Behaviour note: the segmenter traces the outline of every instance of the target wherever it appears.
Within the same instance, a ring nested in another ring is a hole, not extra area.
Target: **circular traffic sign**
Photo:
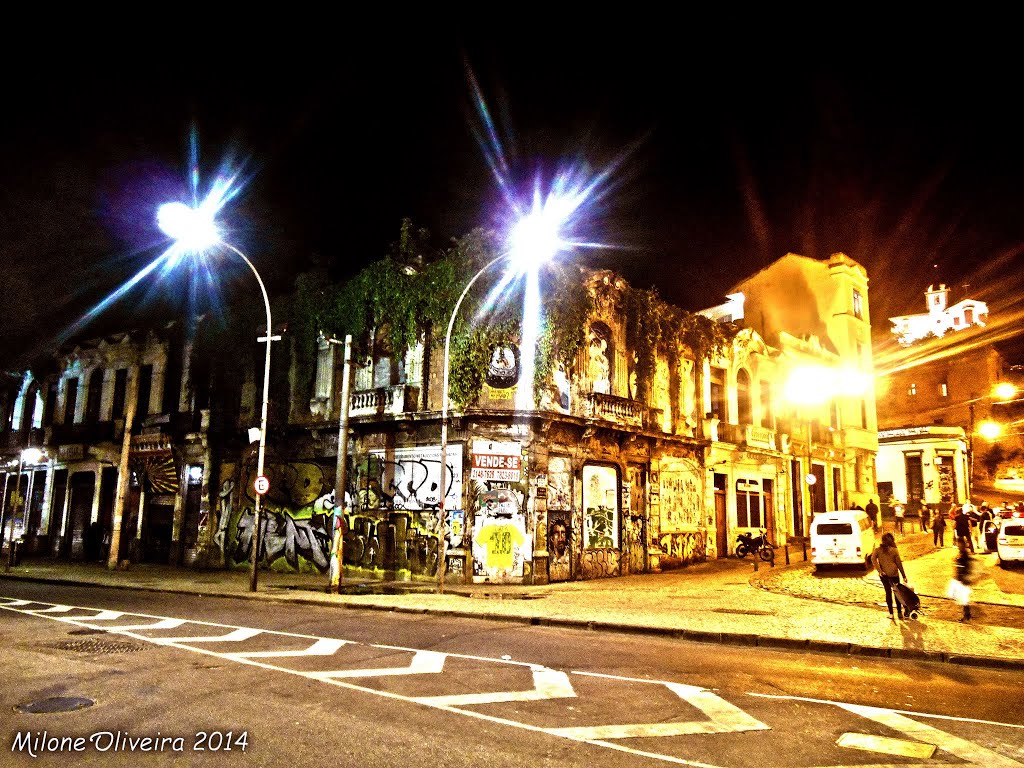
[[[269,480],[266,476],[260,475],[254,480],[254,488],[257,494],[263,495],[269,490],[270,484]]]

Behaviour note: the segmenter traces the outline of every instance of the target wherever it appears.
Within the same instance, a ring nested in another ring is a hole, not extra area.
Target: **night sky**
[[[476,79],[507,157],[510,181],[522,192],[566,167],[613,171],[575,236],[616,246],[574,255],[589,266],[617,268],[633,282],[691,310],[716,304],[734,283],[789,251],[820,258],[841,250],[867,267],[876,329],[891,315],[923,311],[926,285],[945,281],[959,298],[984,298],[994,313],[1019,313],[1022,234],[1019,188],[1024,175],[1024,144],[1015,115],[1018,66],[994,47],[967,58],[893,44],[808,52],[772,41],[756,45],[648,32],[624,45],[610,29],[601,36],[428,34],[411,23],[396,31],[293,40],[286,51],[248,40],[245,55],[168,56],[164,45],[90,55],[62,49],[60,67],[15,69],[5,85],[4,183],[0,193],[0,233],[7,297],[0,310],[0,357],[8,364],[26,350],[39,349],[158,253],[155,206],[185,194],[190,129],[197,128],[204,180],[226,162],[243,165],[249,183],[224,213],[234,243],[247,252],[275,292],[288,290],[297,271],[325,262],[341,277],[384,255],[406,216],[443,243],[479,225],[500,226],[505,206],[478,140],[483,125],[468,75]],[[118,322],[156,294],[148,284],[104,313],[104,323]],[[226,273],[224,291],[251,291],[251,274]],[[172,298],[185,290],[171,278],[158,290]]]

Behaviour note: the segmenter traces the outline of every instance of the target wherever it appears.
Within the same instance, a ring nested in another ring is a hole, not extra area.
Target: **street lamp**
[[[439,541],[438,590],[443,594],[446,561],[445,504],[447,489],[446,483],[449,399],[450,353],[451,337],[458,311],[463,301],[473,285],[489,268],[503,260],[508,259],[515,263],[518,271],[526,273],[537,269],[552,258],[565,243],[559,236],[559,228],[564,220],[565,212],[557,207],[540,206],[539,202],[535,201],[534,209],[527,215],[520,219],[511,232],[510,248],[481,267],[466,285],[457,300],[452,311],[446,332],[444,349],[442,405],[440,449],[440,466],[439,523],[438,527]]]
[[[180,246],[184,252],[198,253],[216,246],[224,247],[242,259],[255,276],[262,295],[266,316],[266,327],[265,344],[265,358],[257,466],[257,481],[254,517],[253,545],[251,554],[250,591],[257,592],[257,580],[263,496],[268,487],[263,479],[266,443],[270,372],[271,343],[274,339],[269,298],[262,278],[249,258],[236,247],[222,240],[214,219],[215,211],[208,206],[193,208],[178,201],[162,205],[158,211],[157,217],[160,228]]]
[[[969,406],[969,418],[968,437],[967,498],[969,502],[973,494],[974,446],[975,432],[990,441],[995,439],[1002,433],[1002,425],[988,419],[976,425],[976,416],[975,407],[978,402],[988,399],[999,401],[1004,403],[1015,401],[1018,391],[1016,386],[1008,382],[1002,382],[995,385],[989,394],[974,397],[967,401]]]
[[[14,564],[15,556],[14,523],[18,504],[22,507],[23,526],[27,518],[27,502],[22,502],[20,491],[22,473],[25,464],[37,464],[44,455],[40,449],[32,447],[21,450],[19,454],[19,461],[18,472],[14,497],[14,505],[11,510],[11,514],[9,522],[8,549],[8,556],[4,570],[9,571]]]

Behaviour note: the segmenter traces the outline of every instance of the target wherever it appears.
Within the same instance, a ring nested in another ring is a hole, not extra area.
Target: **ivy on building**
[[[443,345],[452,309],[476,272],[499,256],[501,245],[496,233],[479,228],[441,248],[431,245],[429,233],[405,219],[390,252],[343,283],[332,282],[325,271],[300,274],[289,313],[289,329],[294,339],[298,385],[310,388],[315,370],[318,335],[339,338],[351,333],[357,358],[367,356],[373,343],[378,353],[401,353],[421,342],[430,349]],[[655,291],[632,288],[623,282],[586,286],[581,268],[557,264],[543,271],[540,285],[543,296],[558,298],[542,302],[535,360],[533,392],[538,403],[559,362],[570,371],[587,340],[588,325],[603,291],[612,293],[625,318],[628,348],[634,352],[638,400],[649,398],[658,356],[664,355],[673,371],[687,348],[698,360],[725,349],[736,329],[665,303]],[[491,296],[501,265],[495,264],[495,279],[477,279],[462,303],[453,325],[450,352],[450,398],[456,408],[463,409],[480,396],[490,355],[496,347],[522,343],[522,293],[518,290],[502,291],[500,297]]]

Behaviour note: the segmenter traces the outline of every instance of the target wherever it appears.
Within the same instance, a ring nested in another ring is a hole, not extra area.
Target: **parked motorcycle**
[[[765,529],[761,529],[760,535],[754,537],[750,532],[740,533],[737,538],[735,552],[738,558],[745,558],[747,554],[756,554],[763,562],[773,562],[775,554],[774,547],[767,537],[767,533]]]

